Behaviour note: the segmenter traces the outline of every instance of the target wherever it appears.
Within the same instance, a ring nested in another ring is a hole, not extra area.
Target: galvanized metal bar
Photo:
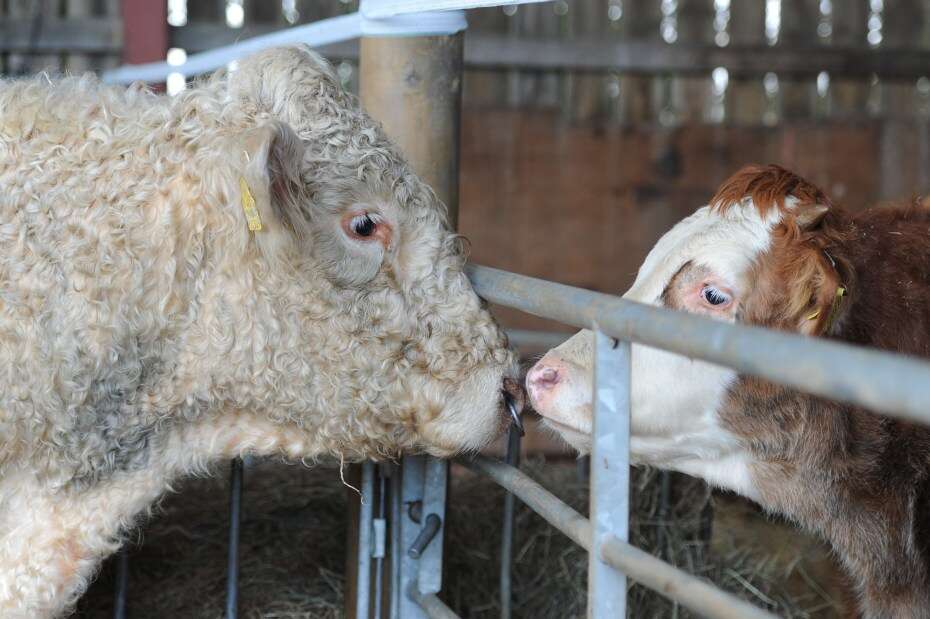
[[[372,556],[374,560],[374,607],[373,616],[378,619],[383,618],[384,580],[384,563],[386,556],[388,509],[387,501],[389,484],[393,465],[389,463],[378,464],[377,471],[378,499],[378,512],[372,520],[372,533],[374,539]]]
[[[227,581],[226,602],[226,619],[237,619],[238,613],[239,546],[241,523],[241,504],[243,473],[243,462],[241,458],[234,458],[231,463],[230,482],[230,523],[228,545]]]
[[[401,619],[401,600],[406,597],[401,584],[401,565],[403,550],[402,523],[405,516],[403,512],[403,494],[401,469],[399,466],[391,477],[390,490],[390,555],[390,619]]]
[[[423,612],[425,617],[432,619],[459,619],[459,616],[437,597],[436,593],[421,593],[415,587],[410,590],[410,596]]]
[[[514,329],[506,329],[505,332],[508,338],[510,346],[517,350],[524,357],[529,355],[542,354],[553,348],[557,347],[571,337],[572,333],[532,330]]]
[[[399,565],[396,581],[397,615],[398,619],[421,619],[426,616],[420,607],[407,593],[418,588],[418,580],[420,560],[410,557],[407,551],[413,544],[420,532],[423,524],[425,511],[423,505],[426,456],[405,456],[402,461],[401,472],[402,477],[401,508],[401,518],[393,524],[399,527],[399,543],[392,548],[392,555],[400,558],[394,563]]]
[[[361,500],[359,511],[357,563],[356,602],[356,619],[369,619],[371,611],[371,586],[373,543],[373,519],[375,494],[374,490],[375,464],[369,460],[362,464],[362,474],[360,486]]]
[[[500,588],[501,619],[510,619],[512,612],[512,571],[514,528],[515,496],[508,492],[504,498],[504,511],[502,529],[500,574],[499,578]],[[511,425],[508,434],[508,442],[505,461],[509,466],[519,468],[520,462],[521,434],[515,426]]]
[[[596,324],[606,334],[619,339],[647,345],[726,366],[816,395],[847,402],[897,417],[930,424],[930,363],[917,359],[837,342],[716,321],[690,314],[646,305],[616,297],[486,267],[470,265],[467,270],[477,293],[489,301],[577,327],[590,328]]]
[[[590,546],[591,529],[589,521],[556,497],[534,480],[521,471],[502,462],[479,455],[472,458],[460,458],[455,461],[469,469],[486,475],[518,498],[574,542],[587,550]]]
[[[594,395],[594,420],[592,447],[590,462],[590,513],[595,547],[609,535],[624,541],[628,541],[629,513],[630,372],[631,350],[629,342],[618,341],[598,331],[595,335],[595,353],[593,389]],[[588,578],[588,616],[592,619],[626,617],[627,581],[623,573],[604,562],[597,553],[589,553]]]
[[[719,619],[773,619],[775,615],[754,606],[727,593],[708,582],[684,572],[644,551],[618,539],[608,537],[602,544],[600,554],[606,562],[629,575],[641,584],[681,604],[702,615]]]
[[[432,536],[430,541],[420,554],[418,570],[418,583],[419,591],[423,593],[440,593],[442,584],[443,556],[446,513],[445,514],[448,480],[448,462],[429,457],[425,460],[423,495],[423,512],[424,518],[423,525],[427,526],[427,519],[431,516],[439,517],[439,528]]]
[[[114,619],[126,619],[127,613],[128,589],[128,580],[129,564],[128,551],[124,544],[118,552],[116,559],[116,568],[114,598]]]
[[[601,555],[607,562],[616,567],[641,584],[684,605],[689,608],[714,619],[776,619],[774,615],[756,607],[722,590],[614,537],[608,537],[602,545]],[[512,493],[551,524],[586,550],[591,551],[591,523],[520,470],[483,456],[477,456],[472,459],[457,458],[458,463],[476,472],[484,474]]]

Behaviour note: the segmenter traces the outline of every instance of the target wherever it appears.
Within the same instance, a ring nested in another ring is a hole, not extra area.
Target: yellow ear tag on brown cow
[[[839,306],[846,292],[845,287],[839,286],[836,290],[833,302],[832,303],[829,315],[823,330],[825,332],[829,330],[836,317]],[[807,320],[814,320],[820,316],[821,310],[817,309],[816,311],[806,317]]]
[[[835,295],[824,331],[828,331],[832,325],[835,319],[841,302],[846,292],[845,286],[837,287]]]
[[[240,177],[239,181],[241,192],[241,201],[243,210],[247,221],[248,227],[250,231],[262,231],[262,224],[259,212],[257,208],[255,200],[244,177]]]

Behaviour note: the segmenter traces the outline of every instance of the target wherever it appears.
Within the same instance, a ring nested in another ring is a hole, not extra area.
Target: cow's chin
[[[504,404],[502,386],[504,378],[516,376],[516,367],[490,367],[472,374],[460,386],[437,417],[420,425],[419,433],[423,450],[433,456],[448,457],[467,452],[476,452],[487,446],[503,433],[510,424],[510,416]]]
[[[543,422],[544,426],[553,431],[563,440],[576,450],[580,456],[590,454],[592,437],[590,431],[579,429],[559,422],[550,418],[543,417]]]

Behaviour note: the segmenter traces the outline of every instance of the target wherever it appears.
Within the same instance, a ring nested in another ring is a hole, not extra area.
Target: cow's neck
[[[726,428],[743,439],[749,453],[752,484],[758,496],[752,497],[770,511],[782,514],[823,536],[834,547],[857,588],[868,616],[930,617],[930,592],[928,586],[927,543],[920,504],[928,500],[926,454],[922,452],[925,430],[800,393],[746,376],[734,386],[720,415]]]

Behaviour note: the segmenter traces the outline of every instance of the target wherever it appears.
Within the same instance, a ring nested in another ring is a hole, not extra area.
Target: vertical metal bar
[[[243,463],[241,458],[234,458],[231,463],[230,482],[230,520],[228,548],[227,584],[226,607],[226,619],[237,619],[238,613],[239,546],[241,521],[241,502],[243,475]]]
[[[359,517],[359,537],[357,562],[358,566],[356,596],[356,619],[369,619],[371,611],[371,587],[372,537],[375,465],[372,461],[368,461],[362,464],[361,495],[361,503]]]
[[[405,516],[402,512],[403,504],[402,476],[401,467],[397,467],[391,479],[390,489],[391,509],[390,524],[391,572],[391,600],[390,619],[401,619],[400,610],[401,599],[405,594],[401,586],[401,557],[404,553],[402,533],[402,523]]]
[[[592,526],[592,543],[589,556],[588,593],[588,617],[594,619],[626,617],[627,584],[625,575],[602,561],[600,547],[606,536],[613,535],[624,541],[628,541],[629,497],[629,428],[630,408],[631,348],[629,342],[620,342],[596,330],[594,388],[594,427],[591,458],[590,515]]]
[[[374,618],[383,619],[384,569],[387,517],[387,498],[389,475],[392,464],[380,464],[377,469],[378,495],[378,506],[377,515],[373,520],[373,532],[375,539],[373,556],[375,561],[374,577],[375,581],[374,590]]]
[[[445,511],[448,481],[448,465],[446,461],[430,457],[425,460],[423,483],[423,524],[426,525],[426,518],[430,515],[437,515],[441,520],[439,529],[420,556],[418,568],[418,588],[422,594],[437,593],[441,592],[442,580],[444,537],[446,516]]]
[[[411,547],[419,534],[426,514],[423,504],[425,468],[426,456],[405,456],[402,463],[402,512],[400,522],[400,544],[392,551],[399,555],[399,581],[396,593],[398,599],[398,619],[425,619],[426,617],[419,605],[406,594],[417,584],[420,561],[409,556],[407,549]]]
[[[114,598],[114,619],[125,619],[127,615],[128,572],[129,566],[128,551],[124,545],[118,552],[116,560],[116,568]]]
[[[515,498],[512,493],[506,491],[504,499],[504,512],[502,532],[500,574],[500,589],[501,619],[510,619],[512,611],[512,568]],[[521,439],[519,431],[515,426],[511,425],[508,435],[508,442],[505,460],[507,464],[519,468],[520,464],[520,449]]]

